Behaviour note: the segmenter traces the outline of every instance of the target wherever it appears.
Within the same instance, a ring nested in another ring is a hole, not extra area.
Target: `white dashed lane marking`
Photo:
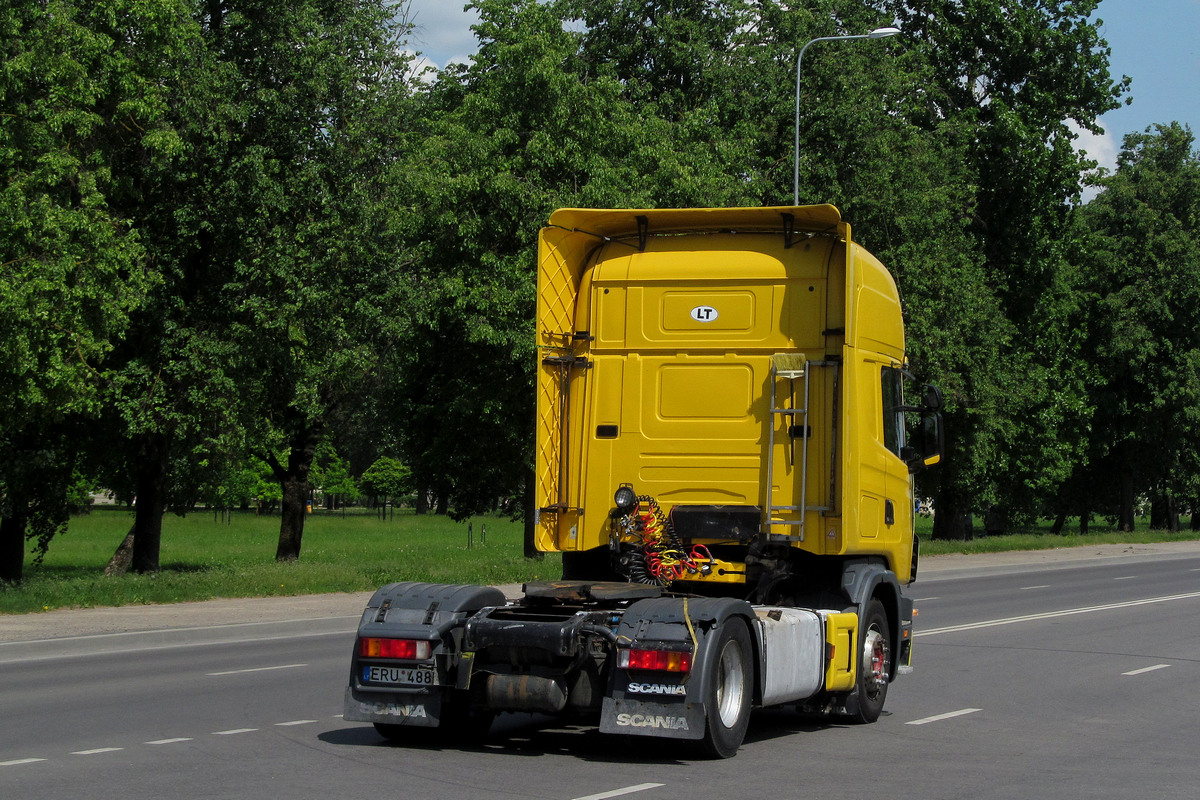
[[[967,708],[958,710],[907,722],[906,725],[922,725],[946,720],[982,711],[982,709],[976,708]]]
[[[1166,664],[1160,664],[1151,666],[1122,673],[1123,676],[1134,676],[1170,667],[1172,665]]]
[[[48,761],[49,759],[41,757],[27,757],[0,761],[0,768],[25,765]],[[122,751],[125,747],[99,747],[90,749],[69,752],[72,755],[87,756]],[[194,741],[194,737],[172,737],[162,739],[147,741],[142,744],[150,746],[159,746]],[[254,732],[260,728],[237,728],[213,732],[209,735],[220,736],[229,736]],[[317,723],[316,719],[298,719],[274,723],[277,727],[289,727]],[[332,719],[341,719],[342,715],[337,713]]]
[[[573,800],[606,800],[608,799],[663,786],[665,784],[657,783],[645,783],[576,798]]]
[[[233,670],[207,673],[210,677],[242,674],[271,671],[306,667],[308,664],[290,664],[288,665],[283,665]]]

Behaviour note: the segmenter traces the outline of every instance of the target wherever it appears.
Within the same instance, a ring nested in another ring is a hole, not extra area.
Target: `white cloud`
[[[479,22],[479,16],[476,10],[464,11],[465,0],[410,0],[409,10],[414,29],[409,43],[412,48],[420,52],[428,64],[440,68],[452,62],[468,63],[478,44],[469,26]]]
[[[1084,153],[1087,157],[1096,161],[1100,167],[1111,171],[1116,169],[1119,146],[1109,131],[1110,129],[1101,134],[1094,134],[1077,126],[1073,122],[1069,122],[1069,127],[1079,137],[1074,140],[1074,146],[1077,151]]]
[[[1119,148],[1111,133],[1111,127],[1107,128],[1100,134],[1094,134],[1077,126],[1074,122],[1068,120],[1068,127],[1078,136],[1073,142],[1074,148],[1096,162],[1099,168],[1112,173],[1116,168]],[[1094,187],[1085,187],[1081,195],[1081,201],[1087,203],[1097,195],[1099,190]]]

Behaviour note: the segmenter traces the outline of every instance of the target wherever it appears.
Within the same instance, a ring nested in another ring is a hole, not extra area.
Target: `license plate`
[[[363,681],[367,683],[381,683],[399,685],[431,686],[436,684],[436,673],[432,668],[423,667],[363,666],[362,671]]]

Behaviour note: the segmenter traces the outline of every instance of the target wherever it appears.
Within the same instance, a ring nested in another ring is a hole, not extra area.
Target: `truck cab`
[[[454,734],[485,729],[494,713],[595,714],[601,732],[694,740],[713,756],[730,757],[742,743],[752,706],[787,705],[867,723],[879,718],[890,683],[911,661],[912,603],[903,590],[917,575],[912,473],[941,459],[940,395],[927,387],[921,405],[907,405],[904,326],[896,284],[882,264],[856,243],[836,207],[822,205],[739,209],[564,209],[553,213],[539,240],[537,320],[536,547],[563,555],[563,581],[525,584],[522,598],[508,600],[492,587],[397,583],[380,588],[363,614],[346,694],[345,719],[373,722],[388,739],[431,728]],[[910,416],[921,436],[908,439]]]

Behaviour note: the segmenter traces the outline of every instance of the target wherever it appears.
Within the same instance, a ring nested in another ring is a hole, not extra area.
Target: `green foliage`
[[[398,460],[384,456],[375,461],[363,474],[359,483],[363,491],[372,496],[380,498],[395,498],[413,492],[411,471]]]
[[[1131,519],[1134,495],[1149,492],[1190,504],[1200,497],[1200,473],[1196,456],[1200,437],[1200,328],[1191,322],[1200,304],[1200,156],[1189,128],[1173,123],[1126,136],[1115,173],[1100,180],[1101,193],[1083,209],[1083,221],[1092,237],[1082,263],[1092,304],[1088,348],[1100,376],[1092,389],[1097,418],[1090,439],[1093,462],[1080,466],[1079,485],[1120,486],[1121,518]]]
[[[383,0],[46,2],[1,5],[0,215],[0,512],[0,564],[19,565],[25,535],[47,544],[63,523],[66,492],[77,469],[138,502],[139,569],[156,570],[162,509],[204,501],[225,508],[256,498],[283,506],[277,558],[296,559],[312,488],[353,498],[355,464],[368,494],[433,496],[458,519],[524,495],[532,463],[536,232],[554,208],[755,205],[791,202],[793,113],[799,112],[801,202],[836,202],[862,242],[893,269],[903,295],[913,371],[946,390],[950,458],[921,477],[923,495],[936,494],[940,526],[989,509],[1011,521],[1103,509],[1103,498],[1149,491],[1200,503],[1198,343],[1188,315],[1197,306],[1195,157],[1190,132],[1171,126],[1132,137],[1098,199],[1077,211],[1081,173],[1092,166],[1072,149],[1075,126],[1092,131],[1129,85],[1111,76],[1094,0],[815,0],[800,5],[782,0],[479,0],[476,59],[416,82],[404,46],[410,33],[405,4]],[[824,41],[805,55],[799,109],[794,104],[797,53],[806,41],[897,23],[904,35],[876,41]]]
[[[343,504],[357,500],[361,494],[359,484],[351,473],[350,465],[341,457],[328,440],[324,440],[318,449],[310,479],[313,486],[323,492],[326,497],[331,497]]]
[[[104,396],[108,363],[156,280],[141,231],[120,198],[131,187],[124,167],[131,163],[163,163],[180,149],[169,113],[166,88],[179,80],[179,55],[187,49],[186,5],[170,0],[95,4],[52,0],[44,3],[4,3],[0,8],[0,90],[4,111],[0,116],[0,253],[0,371],[0,518],[0,578],[20,578],[20,549],[26,534],[44,548],[65,520],[70,477],[89,424],[98,416]]]

